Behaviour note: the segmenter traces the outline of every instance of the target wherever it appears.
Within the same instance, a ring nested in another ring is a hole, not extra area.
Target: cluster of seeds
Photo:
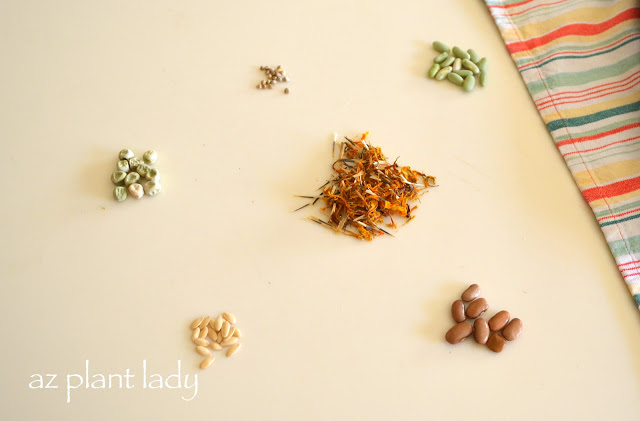
[[[274,69],[268,66],[261,66],[259,70],[264,71],[267,78],[263,80],[255,87],[258,89],[272,89],[278,83],[284,83],[289,82],[289,78],[284,70],[280,64]],[[289,88],[285,88],[284,91],[285,94],[289,94]]]
[[[113,172],[110,179],[115,186],[113,193],[114,198],[119,202],[124,201],[127,197],[127,189],[132,198],[139,199],[145,194],[149,196],[154,196],[161,192],[160,175],[158,170],[152,167],[157,161],[157,153],[154,151],[148,151],[144,153],[142,159],[135,157],[133,152],[128,149],[124,149],[119,152],[119,161],[117,164],[117,171]],[[145,180],[143,188],[142,181]]]
[[[465,51],[455,45],[452,50],[451,48],[438,40],[433,43],[433,48],[440,53],[434,60],[434,63],[428,71],[429,78],[440,80],[446,79],[461,87],[468,92],[474,89],[477,76],[482,87],[486,86],[487,82],[487,57],[481,57],[472,48]]]
[[[212,365],[215,360],[211,350],[221,350],[226,347],[226,356],[229,357],[236,353],[240,348],[239,338],[242,337],[240,329],[232,325],[236,323],[236,318],[231,314],[226,312],[215,318],[208,316],[199,317],[192,322],[190,326],[192,333],[191,339],[196,345],[195,349],[198,354],[206,357],[200,364],[200,369],[205,369]]]
[[[497,313],[487,321],[479,316],[490,308],[486,299],[480,297],[481,292],[478,284],[472,284],[463,293],[460,300],[453,301],[451,310],[453,319],[458,323],[446,333],[445,339],[452,344],[460,343],[472,334],[476,342],[482,345],[486,344],[490,350],[497,353],[502,351],[506,345],[507,341],[513,341],[522,333],[523,327],[522,321],[517,318],[511,319],[509,312],[504,310]],[[466,319],[475,319],[473,326]]]

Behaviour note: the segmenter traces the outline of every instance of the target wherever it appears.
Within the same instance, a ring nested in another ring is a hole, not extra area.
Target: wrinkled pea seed
[[[463,89],[467,92],[469,92],[473,90],[475,86],[475,79],[473,75],[470,75],[466,77],[463,83]]]
[[[450,56],[449,55],[447,52],[443,52],[435,58],[434,59],[434,63],[441,63]]]
[[[118,185],[122,183],[125,179],[127,175],[125,172],[121,171],[117,171],[113,173],[112,172],[111,179],[112,183],[116,185]]]
[[[434,63],[430,68],[428,72],[428,77],[430,78],[434,78],[441,68],[441,67],[438,63]]]
[[[434,41],[432,45],[435,50],[441,52],[448,52],[450,51],[450,47],[442,42],[438,41]]]
[[[477,64],[480,59],[480,57],[478,53],[474,50],[472,49],[468,49],[467,52],[469,54],[470,58],[471,61]]]
[[[144,195],[144,191],[142,186],[141,185],[137,183],[132,183],[134,184],[129,185],[129,192],[134,199],[139,199]]]
[[[478,61],[477,66],[480,69],[478,70],[486,71],[488,63],[487,59],[488,58],[484,57]]]
[[[451,66],[451,64],[455,61],[455,57],[454,56],[450,56],[440,64],[442,65],[440,66],[444,67]]]
[[[478,67],[474,63],[467,59],[463,59],[465,60],[462,60],[462,66],[470,70],[475,74],[478,74],[480,71]]]
[[[145,183],[144,187],[144,191],[147,195],[152,197],[160,193],[162,189],[162,187],[160,183],[155,181],[149,181]]]
[[[147,164],[141,163],[140,163],[136,171],[140,176],[145,177],[147,173],[150,168]]]
[[[461,60],[460,58],[456,58],[452,66],[454,72],[461,70]]]
[[[134,152],[128,149],[122,149],[119,153],[119,159],[122,160],[127,160],[134,157]]]
[[[457,57],[463,59],[468,59],[471,57],[470,56],[467,52],[456,46],[454,46],[452,50],[453,54]]]
[[[131,171],[135,171],[136,169],[141,163],[142,161],[138,158],[134,157],[129,159],[129,166]]]
[[[465,77],[471,75],[473,75],[473,72],[469,70],[465,69],[462,69],[455,72],[456,73],[464,78]]]
[[[437,79],[435,80],[442,80],[452,71],[452,67],[450,66],[446,66],[448,67],[443,67],[437,74],[435,78]]]
[[[463,84],[464,79],[459,75],[453,72],[452,72],[448,74],[447,77],[451,82],[459,86]]]
[[[149,168],[145,177],[147,180],[152,181],[159,181],[160,179],[160,175],[159,171],[155,168]]]
[[[129,164],[127,160],[120,160],[117,165],[118,172],[119,171],[121,171],[126,173],[129,172]]]
[[[128,186],[132,185],[132,184],[136,183],[140,180],[140,176],[138,173],[134,172],[127,174],[125,180],[125,185]]]
[[[150,151],[146,151],[143,155],[143,159],[146,164],[151,165],[155,164],[156,163],[158,158],[157,156],[157,152],[152,150],[148,150]]]
[[[127,195],[127,191],[125,187],[123,186],[116,186],[114,189],[113,194],[115,199],[119,202],[123,201],[126,199]]]

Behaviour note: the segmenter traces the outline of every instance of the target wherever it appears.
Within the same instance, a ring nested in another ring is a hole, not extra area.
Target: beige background
[[[0,338],[0,419],[5,420],[133,420],[148,419],[311,420],[468,419],[472,411],[486,419],[637,419],[637,398],[640,394],[640,319],[599,230],[537,114],[486,10],[481,1],[169,2],[171,1],[0,1],[0,176],[3,181],[0,214]],[[437,176],[440,186],[425,195],[415,220],[392,237],[366,243],[335,235],[304,219],[313,212],[291,214],[302,202],[292,194],[309,194],[329,176],[331,132],[353,135],[366,130],[388,156]],[[506,308],[525,322],[525,334],[498,356],[469,341],[453,348],[444,342],[451,301],[472,281],[481,284],[493,312]],[[490,58],[490,87],[465,94],[450,84],[424,78],[434,53],[428,46],[435,38],[475,49]],[[199,373],[187,326],[194,316],[226,310],[234,312],[245,334],[243,350],[232,359],[219,358],[212,369]],[[164,192],[155,199],[112,201],[109,177],[122,147],[159,150]],[[127,367],[137,376],[132,390],[76,390],[67,405],[64,375],[83,372],[86,358],[93,374],[123,373]],[[184,374],[198,373],[199,393],[190,403],[179,398],[190,391],[141,389],[141,363],[146,358],[151,373],[173,374],[180,359]],[[292,77],[291,94],[255,90],[261,64],[284,65]],[[29,390],[28,384],[33,373],[58,373],[58,390]]]

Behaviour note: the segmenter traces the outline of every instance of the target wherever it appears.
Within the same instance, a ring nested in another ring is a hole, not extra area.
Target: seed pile
[[[465,51],[455,45],[452,49],[445,44],[439,41],[433,41],[433,48],[440,53],[434,60],[434,63],[428,71],[429,78],[438,80],[442,80],[446,78],[451,82],[461,87],[468,92],[473,90],[475,86],[477,77],[481,86],[486,86],[487,82],[487,66],[488,62],[486,57],[481,58],[475,50],[471,49]]]
[[[192,332],[191,338],[196,346],[195,351],[206,358],[199,364],[202,370],[212,365],[215,360],[211,350],[217,351],[227,347],[225,354],[228,357],[232,356],[239,350],[241,345],[238,341],[242,336],[240,329],[234,326],[236,319],[232,314],[225,312],[215,318],[209,316],[205,316],[197,318],[191,323],[190,328]]]
[[[517,318],[511,319],[510,313],[504,310],[497,313],[487,321],[479,315],[487,311],[489,307],[487,300],[480,297],[481,293],[478,284],[472,284],[463,293],[460,299],[453,302],[451,310],[452,316],[456,324],[446,334],[445,339],[452,344],[460,343],[473,334],[476,342],[482,345],[486,344],[490,350],[497,353],[502,351],[506,345],[507,341],[513,341],[522,333],[523,325],[521,320]],[[466,319],[475,319],[473,326]]]
[[[261,66],[259,69],[265,73],[266,79],[262,80],[256,87],[258,89],[273,89],[277,83],[284,83],[289,82],[289,78],[284,70],[280,64],[274,69],[268,66]],[[289,94],[289,88],[285,88],[284,91],[285,94]]]
[[[318,196],[296,196],[313,200],[296,211],[322,200],[325,206],[321,209],[329,213],[328,221],[310,216],[311,220],[334,231],[360,239],[370,241],[377,236],[389,233],[379,225],[384,224],[392,228],[397,228],[393,216],[406,218],[405,224],[412,220],[417,206],[411,207],[409,202],[418,200],[427,188],[435,185],[435,177],[413,170],[408,166],[399,166],[396,161],[389,163],[379,147],[375,147],[366,142],[367,132],[361,136],[360,140],[352,140],[346,137],[346,141],[339,143],[338,159],[332,165],[334,175],[320,188],[321,192]],[[333,151],[335,158],[336,140],[334,135]]]
[[[117,164],[117,170],[111,176],[111,180],[115,187],[113,193],[114,198],[119,202],[124,201],[127,197],[127,190],[134,199],[140,199],[143,195],[154,196],[160,193],[162,189],[160,182],[160,173],[156,168],[152,167],[157,161],[158,157],[156,151],[146,151],[143,155],[142,159],[135,157],[133,152],[128,149],[124,149],[119,152],[119,160]],[[143,187],[141,183],[146,180]]]

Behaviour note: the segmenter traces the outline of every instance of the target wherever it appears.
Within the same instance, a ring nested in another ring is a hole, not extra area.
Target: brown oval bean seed
[[[469,304],[466,310],[466,314],[468,318],[475,319],[488,309],[488,304],[486,298],[478,298]]]
[[[466,318],[465,316],[465,312],[464,303],[462,300],[457,300],[453,302],[451,309],[452,316],[453,318],[457,323],[464,322]]]
[[[450,344],[455,344],[459,343],[463,341],[472,334],[473,329],[470,323],[465,321],[457,324],[454,326],[446,333],[445,338]]]
[[[503,311],[499,312],[489,319],[488,323],[491,331],[500,331],[506,326],[510,319],[510,315],[508,311]]]
[[[489,338],[487,344],[488,348],[492,351],[497,353],[501,352],[504,348],[506,344],[506,342],[505,338],[495,331]]]
[[[474,322],[474,337],[475,341],[479,344],[486,344],[489,337],[490,331],[489,326],[487,322],[484,318],[477,318]]]
[[[509,323],[503,330],[503,335],[506,340],[511,341],[515,340],[522,332],[523,328],[523,324],[521,320],[517,318],[513,318]]]
[[[463,301],[468,302],[470,302],[480,296],[481,292],[479,285],[476,284],[472,284],[464,291],[461,297]]]

